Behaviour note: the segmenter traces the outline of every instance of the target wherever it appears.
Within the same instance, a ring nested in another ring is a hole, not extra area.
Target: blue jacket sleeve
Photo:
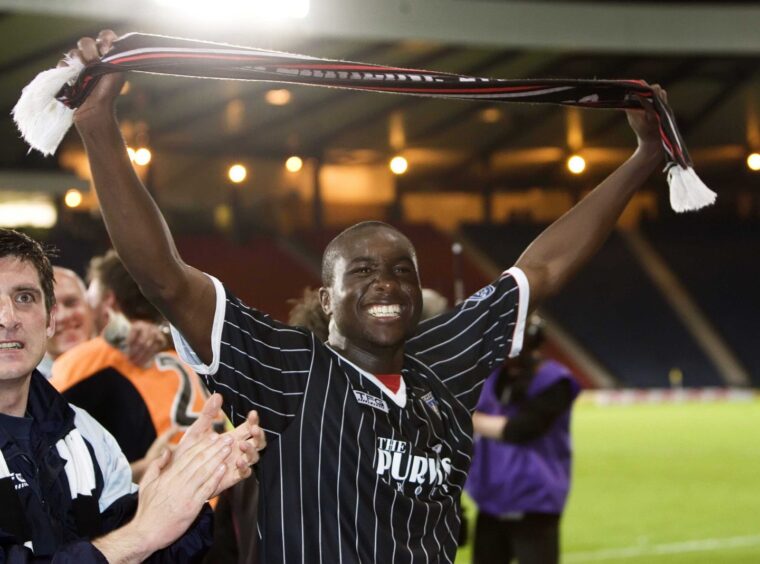
[[[145,562],[154,563],[191,563],[200,562],[208,551],[213,541],[213,512],[208,504],[206,504],[190,528],[174,543],[150,556]],[[121,498],[111,505],[102,516],[103,532],[104,534],[118,528],[129,521],[133,516],[137,506],[137,494],[130,494]]]
[[[18,542],[14,536],[0,529],[0,564],[107,564],[105,557],[94,545],[85,540],[75,542],[62,546],[52,555],[36,556],[26,547]],[[150,556],[145,562],[157,564],[172,563],[189,564],[201,562],[211,545],[213,534],[213,513],[207,504],[189,530],[174,543]]]
[[[40,557],[35,555],[26,547],[20,544],[14,544],[15,538],[0,530],[0,564],[45,564],[49,563],[60,564],[107,564],[105,557],[89,541],[80,541],[64,545],[55,554]]]

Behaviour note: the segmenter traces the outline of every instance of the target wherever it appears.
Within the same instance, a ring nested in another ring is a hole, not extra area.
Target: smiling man
[[[261,562],[453,562],[460,523],[456,509],[473,452],[471,418],[484,380],[494,365],[519,352],[527,310],[557,291],[603,243],[629,200],[663,158],[654,112],[631,112],[627,115],[639,144],[632,156],[574,208],[539,236],[513,267],[450,312],[418,324],[422,299],[415,251],[408,239],[393,227],[377,222],[361,223],[344,231],[328,245],[323,259],[321,305],[331,318],[328,342],[324,344],[309,331],[281,324],[238,300],[220,281],[182,262],[159,209],[133,171],[115,116],[114,104],[124,81],[120,74],[103,75],[73,117],[85,145],[103,215],[115,248],[142,290],[173,324],[179,351],[211,387],[224,395],[226,412],[235,423],[247,409],[257,408],[272,442],[259,467],[261,490],[259,521]],[[86,63],[108,52],[116,35],[104,30],[97,39],[83,38],[70,54]]]
[[[53,365],[51,383],[69,401],[86,410],[114,436],[131,465],[135,482],[139,480],[148,465],[167,443],[179,440],[179,431],[187,429],[197,418],[208,394],[197,375],[179,360],[173,350],[157,351],[140,365],[128,356],[130,340],[126,328],[133,334],[136,326],[148,327],[160,337],[160,346],[166,349],[166,339],[157,328],[163,321],[162,316],[145,298],[115,252],[111,250],[104,255],[91,258],[88,275],[89,286],[87,293],[90,315],[100,336],[88,339],[59,356]],[[79,327],[73,305],[80,306],[84,298],[82,285],[71,289],[75,294],[67,294],[65,283],[61,291],[64,297],[76,297],[77,301],[70,300],[65,320],[72,331]],[[124,320],[124,332],[127,336],[123,343],[114,342],[105,330],[114,315]],[[63,279],[56,280],[56,298]]]
[[[87,291],[81,278],[72,270],[58,266],[53,266],[55,284],[54,289],[57,308],[55,333],[48,341],[46,354],[37,369],[47,378],[51,378],[53,362],[66,352],[94,337],[96,332],[100,332],[103,328],[97,326],[94,313],[87,299]],[[167,348],[171,343],[160,327],[153,323],[138,320],[130,326],[129,334],[126,340],[128,346],[126,353],[131,362],[139,366],[151,360],[154,355]]]
[[[92,311],[86,299],[86,289],[82,280],[74,271],[54,265],[55,286],[54,290],[57,304],[56,327],[55,333],[48,341],[47,350],[49,355],[54,359],[77,345],[90,339],[94,335],[95,329]]]

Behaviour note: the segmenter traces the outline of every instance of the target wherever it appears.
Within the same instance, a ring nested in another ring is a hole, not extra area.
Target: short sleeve
[[[211,277],[216,291],[216,308],[211,337],[212,360],[209,365],[203,363],[175,327],[171,328],[178,354],[201,376],[209,390],[221,393],[224,398],[224,409],[234,424],[239,424],[250,410],[258,410],[263,429],[280,433],[296,416],[307,385],[315,347],[315,338],[310,332],[285,325],[248,306],[229,292],[217,279]]]
[[[508,357],[517,356],[521,351],[529,301],[529,288],[526,276],[520,269],[513,267],[503,273],[500,278],[472,295],[451,311],[421,323],[415,336],[407,342],[406,353],[429,368],[471,412],[475,409],[482,384],[495,365],[504,361]]]

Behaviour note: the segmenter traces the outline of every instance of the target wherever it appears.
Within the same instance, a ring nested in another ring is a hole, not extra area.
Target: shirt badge
[[[468,297],[466,301],[480,301],[486,299],[494,293],[496,289],[494,285],[489,285],[480,289],[480,290]]]
[[[357,402],[361,404],[366,405],[375,409],[378,409],[388,414],[389,410],[387,403],[384,400],[371,395],[365,392],[357,390],[354,390],[354,394]]]
[[[438,417],[440,417],[439,405],[432,392],[428,392],[420,398]]]

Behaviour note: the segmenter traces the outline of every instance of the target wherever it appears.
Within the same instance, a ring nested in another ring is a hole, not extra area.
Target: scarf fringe
[[[16,124],[23,138],[29,145],[31,149],[35,149],[46,156],[53,155],[73,123],[74,110],[67,107],[56,99],[56,95],[63,86],[76,80],[84,66],[78,59],[67,59],[69,66],[59,67],[41,72],[24,88],[18,101],[11,113]]]
[[[698,210],[706,206],[713,204],[717,196],[717,194],[706,186],[691,167],[685,168],[674,164],[667,169],[667,176],[670,189],[670,201],[672,209],[679,213]]]

